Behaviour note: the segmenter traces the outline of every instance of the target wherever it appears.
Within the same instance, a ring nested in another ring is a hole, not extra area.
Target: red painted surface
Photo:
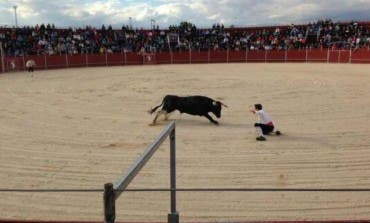
[[[67,59],[66,55],[54,55],[52,56],[47,56],[45,57],[46,61],[46,64],[43,65],[45,65],[47,69],[60,68],[66,68],[67,66]],[[35,61],[37,66],[38,63]]]
[[[106,54],[88,54],[87,56],[86,54],[87,60],[87,66],[107,66],[107,59]]]
[[[68,55],[68,62],[67,67],[83,67],[87,66],[87,56],[85,55]]]
[[[246,62],[246,56],[247,52],[245,51],[229,51],[228,60],[228,62]]]
[[[171,64],[171,58],[172,58],[170,53],[165,53],[161,52],[163,53],[158,53],[156,54],[156,58],[157,64]]]
[[[308,49],[307,52],[307,61],[310,62],[327,62],[328,54],[330,59],[330,50],[324,49],[325,50],[317,49]]]
[[[207,51],[191,51],[191,63],[208,63],[209,59],[209,52]]]
[[[210,57],[209,63],[223,63],[227,62],[228,59],[227,56],[228,55],[227,51],[210,51],[209,57]]]
[[[125,64],[124,60],[125,62],[125,54],[121,53],[117,54],[108,54],[107,57],[107,65],[110,66],[119,65],[123,65]]]
[[[253,51],[248,51],[247,56],[247,61],[250,62],[265,62],[266,58],[265,59],[266,55],[266,53],[267,52],[263,51],[251,50]]]
[[[190,54],[187,50],[186,52],[177,52],[172,54],[172,59],[174,64],[183,64],[190,63]]]
[[[267,51],[266,58],[266,62],[285,62],[286,51],[284,50],[274,50],[272,51]]]
[[[351,58],[351,63],[370,63],[370,49],[360,49],[352,51]]]
[[[125,65],[139,65],[143,64],[143,60],[142,55],[138,54],[140,53],[133,52],[131,53],[126,53]]]
[[[142,55],[143,61],[143,65],[153,65],[157,63],[156,60],[156,54],[152,53],[146,53]]]
[[[286,53],[286,62],[305,62],[306,60],[306,56],[308,52],[309,51],[305,49],[303,50],[288,50]]]
[[[162,52],[142,55],[134,52],[130,53],[102,54],[54,55],[50,56],[46,55],[17,57],[5,57],[0,63],[0,72],[2,72],[2,66],[4,62],[4,72],[18,71],[25,70],[25,64],[28,59],[33,59],[36,63],[35,69],[51,69],[58,68],[79,67],[129,65],[156,64],[180,64],[203,63],[221,63],[244,62],[311,62],[334,63],[366,63],[370,64],[370,50],[366,48],[349,51],[349,50],[318,49],[282,50],[276,50],[266,51],[262,50],[236,51],[200,51],[168,52]]]

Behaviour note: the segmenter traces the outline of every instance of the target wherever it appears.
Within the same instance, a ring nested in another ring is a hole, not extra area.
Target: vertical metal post
[[[112,183],[106,183],[104,186],[104,222],[107,223],[114,223],[115,219],[115,199],[113,185]]]
[[[285,64],[287,61],[287,51],[288,53],[287,49],[285,49],[284,60]]]
[[[4,56],[2,45],[2,42],[0,42],[0,58],[1,62],[0,60],[2,68],[2,72],[5,72]]]
[[[66,62],[66,67],[70,67],[69,66],[68,54],[66,52],[65,56]]]
[[[14,11],[15,23],[15,28],[18,28],[18,24],[17,13],[17,5],[14,5],[13,7]]]
[[[327,63],[329,63],[330,53],[329,49],[328,47],[327,54]]]
[[[264,58],[265,62],[264,60],[265,64],[267,61],[267,50],[265,48],[265,53]]]
[[[341,57],[340,59],[341,50],[339,48],[338,53],[338,59],[337,63],[341,63],[340,62]]]
[[[107,65],[108,67],[108,53],[106,51],[105,56],[106,67]]]
[[[229,49],[228,47],[226,54],[226,62],[229,63]]]
[[[179,223],[179,215],[177,211],[176,210],[176,153],[175,149],[176,145],[175,136],[175,128],[171,131],[170,136],[170,175],[171,201],[171,211],[168,215],[168,223]]]
[[[190,43],[189,44],[189,62],[191,65],[192,61],[192,53]]]
[[[25,57],[23,54],[22,59],[22,63],[23,61],[22,67],[23,65],[23,70],[26,71],[26,64]]]
[[[127,55],[125,50],[124,53],[124,65],[127,65]],[[131,18],[131,17],[130,16],[130,18]]]
[[[44,69],[48,69],[47,58],[45,53],[44,56]]]
[[[248,46],[246,46],[245,60],[245,62],[248,62]]]
[[[306,51],[305,58],[307,64],[308,62],[308,48],[306,46]]]

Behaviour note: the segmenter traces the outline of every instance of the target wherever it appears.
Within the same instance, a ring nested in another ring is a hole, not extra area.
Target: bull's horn
[[[225,107],[229,107],[227,105],[221,102],[220,101],[221,105],[223,105]]]

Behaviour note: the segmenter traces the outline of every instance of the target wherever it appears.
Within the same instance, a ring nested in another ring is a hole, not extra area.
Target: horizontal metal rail
[[[108,183],[104,184],[104,191],[103,195],[104,205],[104,223],[114,223],[116,214],[115,207],[115,203],[116,199],[118,199],[122,192],[124,192],[130,183],[158,149],[166,138],[169,137],[170,141],[170,184],[169,188],[173,188],[176,189],[176,175],[175,168],[176,164],[175,159],[176,158],[175,151],[175,123],[176,122],[172,121],[165,127],[157,138],[146,148],[144,152],[129,168],[115,183]],[[166,190],[171,192],[170,196],[171,200],[171,211],[168,215],[168,223],[178,223],[179,216],[176,210],[176,190]]]
[[[116,189],[115,192],[169,192],[173,191],[180,192],[370,192],[370,189],[366,188],[178,188],[174,189],[166,188],[139,188],[135,189],[126,189],[120,190]],[[61,192],[70,193],[76,192],[79,193],[84,192],[88,193],[93,192],[104,192],[104,189],[0,189],[0,192],[13,192],[36,193],[40,192],[51,193],[63,193]]]
[[[142,168],[156,151],[160,146],[162,143],[175,127],[175,124],[176,123],[172,122],[166,126],[162,131],[155,141],[147,147],[143,154],[138,158],[126,172],[124,175],[113,184],[113,188],[115,192],[115,199],[117,199],[121,193],[129,184]]]

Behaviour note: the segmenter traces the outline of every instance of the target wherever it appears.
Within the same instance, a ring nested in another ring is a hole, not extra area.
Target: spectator
[[[331,19],[314,21],[306,25],[298,25],[294,24],[287,26],[252,28],[231,28],[227,29],[221,24],[214,24],[210,29],[199,29],[191,23],[183,22],[178,25],[172,25],[166,30],[159,30],[158,25],[156,29],[146,30],[135,30],[124,24],[120,30],[115,30],[110,26],[102,26],[100,30],[90,26],[80,28],[56,29],[53,24],[41,24],[34,27],[12,28],[0,28],[0,40],[3,44],[4,54],[11,56],[16,56],[40,54],[74,54],[95,53],[138,52],[143,48],[147,52],[152,52],[194,50],[213,50],[217,51],[228,50],[268,50],[297,49],[309,47],[323,47],[327,48],[334,46],[344,48],[353,48],[370,47],[370,24],[354,22],[344,23],[334,23]],[[167,36],[175,36],[177,40],[169,45]]]

